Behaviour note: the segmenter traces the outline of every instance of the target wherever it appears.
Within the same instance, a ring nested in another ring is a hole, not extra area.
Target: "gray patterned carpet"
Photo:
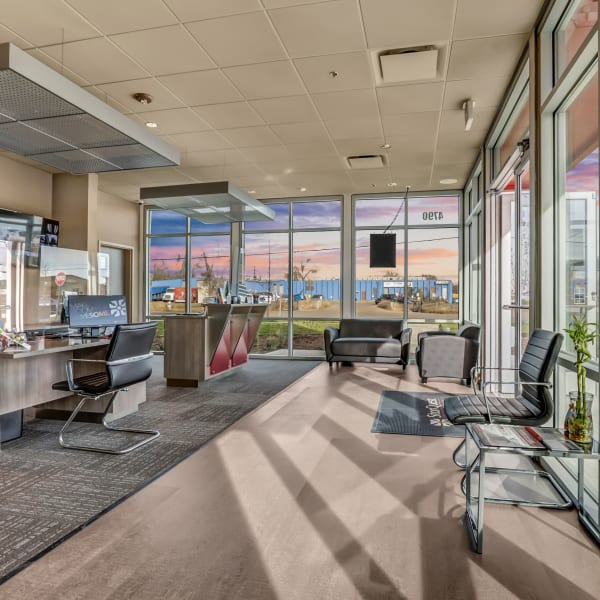
[[[0,453],[0,583],[65,539],[178,463],[220,432],[318,365],[320,361],[291,361],[253,360],[247,365],[222,377],[203,382],[199,388],[167,388],[162,373],[162,357],[155,357],[153,375],[148,384],[148,401],[141,406],[138,413],[118,421],[119,425],[160,430],[161,435],[156,441],[127,455],[119,456],[61,449],[56,436],[63,422],[38,419],[25,424],[23,438],[3,444]],[[76,423],[73,430],[85,444],[101,438],[103,446],[116,435],[136,435],[106,433],[100,424]]]

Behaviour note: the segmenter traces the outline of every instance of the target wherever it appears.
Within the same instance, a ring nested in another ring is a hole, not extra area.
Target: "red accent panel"
[[[232,366],[237,366],[246,363],[248,360],[248,339],[249,335],[248,328],[248,324],[247,322],[241,335],[232,357]]]
[[[230,323],[227,323],[224,330],[220,341],[215,352],[212,360],[210,364],[210,374],[212,375],[223,372],[229,368],[230,348]]]

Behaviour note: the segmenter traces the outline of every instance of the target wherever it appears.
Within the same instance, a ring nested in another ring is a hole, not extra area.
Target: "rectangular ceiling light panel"
[[[203,222],[212,224],[216,223],[273,220],[276,214],[273,210],[228,182],[227,181],[142,188],[140,190],[140,198],[144,203],[175,211]]]
[[[0,146],[14,152],[71,173],[83,173],[179,165],[179,150],[149,132],[146,127],[133,121],[9,42],[0,46]],[[51,156],[59,152],[55,160]]]

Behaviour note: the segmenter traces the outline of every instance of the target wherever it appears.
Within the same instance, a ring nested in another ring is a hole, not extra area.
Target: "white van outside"
[[[175,289],[174,287],[170,287],[163,293],[162,297],[162,301],[166,302],[170,302],[174,301]]]

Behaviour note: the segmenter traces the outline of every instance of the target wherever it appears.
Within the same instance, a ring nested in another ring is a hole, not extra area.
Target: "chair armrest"
[[[412,335],[412,327],[403,329],[400,337],[401,349],[401,358],[404,365],[408,364],[411,337]]]

